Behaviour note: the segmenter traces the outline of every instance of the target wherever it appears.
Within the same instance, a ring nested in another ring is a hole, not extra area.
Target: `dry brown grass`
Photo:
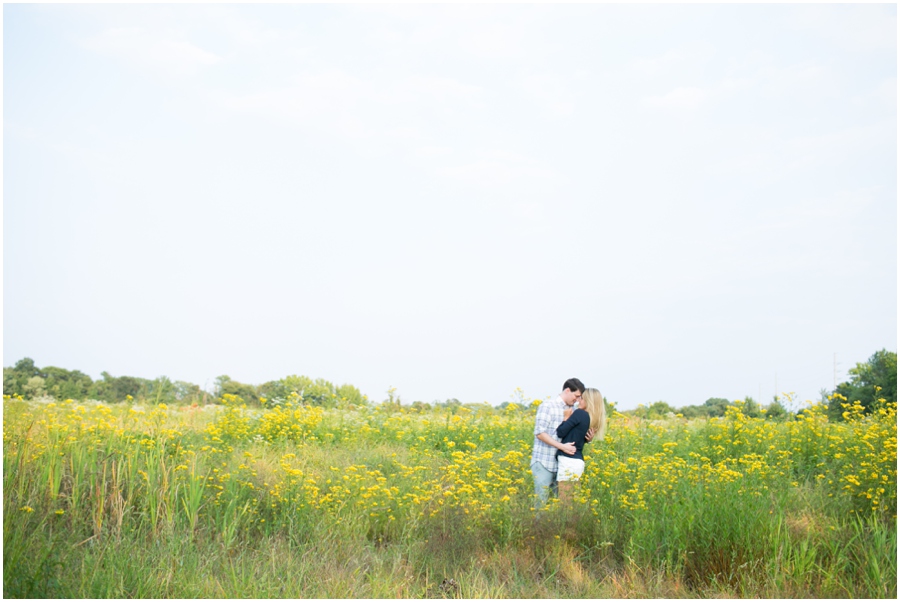
[[[785,518],[785,524],[791,537],[795,541],[801,541],[809,539],[821,539],[826,535],[825,531],[829,528],[830,524],[829,520],[822,514],[807,508],[796,514],[787,515]]]

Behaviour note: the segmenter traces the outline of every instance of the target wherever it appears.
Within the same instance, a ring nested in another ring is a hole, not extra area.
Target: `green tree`
[[[524,404],[517,401],[506,401],[497,406],[501,414],[504,413],[523,412],[526,410],[526,406]]]
[[[128,376],[115,377],[105,371],[101,373],[103,380],[95,382],[92,388],[93,397],[110,402],[118,402],[125,401],[129,396],[133,399],[142,401],[153,400],[150,396],[153,386],[153,381],[136,377]]]
[[[767,406],[765,415],[766,419],[777,421],[784,421],[791,415],[778,399],[774,400]]]
[[[410,408],[411,411],[422,414],[431,412],[432,408],[431,404],[421,401],[414,401]]]
[[[724,398],[709,398],[703,403],[703,408],[707,416],[711,417],[724,416],[727,407],[731,405],[730,401]]]
[[[679,413],[681,413],[683,417],[690,419],[693,418],[708,417],[707,409],[703,406],[693,405],[689,405],[682,408]]]
[[[45,385],[45,380],[39,376],[30,377],[24,386],[25,396],[32,398],[32,399],[41,397],[46,394]]]
[[[752,418],[757,418],[762,416],[761,407],[751,396],[746,396],[743,401],[742,413],[746,416]]]
[[[57,399],[68,399],[82,400],[88,397],[92,389],[93,381],[89,376],[77,370],[69,370],[52,366],[38,368],[32,359],[27,357],[20,360],[11,368],[4,367],[4,393],[12,395],[16,394],[31,396],[49,395]]]
[[[22,382],[19,373],[12,367],[3,367],[3,391],[4,395],[24,395],[24,390],[23,386],[26,381]]]
[[[446,409],[453,415],[457,414],[463,406],[462,402],[455,398],[451,398],[441,402],[435,402],[435,407],[438,407]]]
[[[89,376],[77,370],[71,370],[50,366],[41,369],[40,374],[45,380],[47,393],[58,400],[66,399],[83,400],[88,397],[93,381]]]
[[[333,384],[323,379],[313,379],[309,377],[300,375],[290,375],[277,381],[271,381],[259,386],[259,394],[267,400],[267,404],[274,405],[285,402],[292,394],[296,394],[303,404],[331,407],[335,406],[339,398]]]
[[[151,382],[147,398],[154,403],[172,403],[176,401],[175,386],[173,382],[166,376],[161,376]]]
[[[662,401],[658,401],[653,403],[647,408],[645,416],[650,419],[659,419],[668,417],[671,414],[675,414],[676,410],[666,402]]]
[[[201,403],[206,395],[199,385],[183,381],[177,381],[173,383],[174,397],[178,402],[187,403]]]
[[[486,401],[478,403],[472,402],[464,404],[464,407],[471,411],[476,417],[483,418],[495,415],[495,407]]]
[[[368,399],[354,386],[347,383],[336,388],[335,392],[338,400],[343,403],[351,404],[357,406],[361,406],[368,405]]]
[[[305,387],[302,393],[302,398],[304,403],[326,407],[335,407],[337,403],[337,396],[334,385],[325,379],[317,378],[312,383]]]
[[[876,406],[878,398],[897,403],[897,353],[883,349],[876,352],[865,363],[857,363],[855,367],[848,370],[850,376],[849,380],[838,385],[834,392],[846,398],[847,402],[852,403],[858,400],[868,413]],[[844,402],[842,398],[833,395],[829,404],[828,414],[831,419],[842,420],[843,408],[840,404]]]
[[[40,371],[35,365],[33,359],[26,357],[17,362],[14,366],[14,370],[28,377],[38,376]]]
[[[17,362],[13,367],[4,367],[4,379],[3,392],[7,395],[20,395],[24,396],[27,394],[26,387],[28,380],[36,376],[40,376],[40,372],[31,358],[25,357]]]
[[[266,399],[266,405],[277,405],[287,400],[292,394],[296,394],[300,399],[301,403],[326,407],[332,407],[349,405],[358,406],[369,406],[369,400],[354,385],[346,384],[336,387],[333,383],[321,378],[315,379],[305,376],[291,375],[278,380],[266,382],[258,387],[259,396]]]
[[[215,379],[215,386],[216,396],[220,398],[226,394],[238,396],[246,403],[260,405],[260,395],[255,386],[238,382],[232,379],[227,375],[221,375]]]

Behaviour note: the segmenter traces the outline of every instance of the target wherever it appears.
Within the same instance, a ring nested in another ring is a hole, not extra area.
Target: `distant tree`
[[[175,392],[176,390],[175,385],[167,376],[161,376],[151,382],[148,394],[149,400],[155,403],[172,403],[177,401]]]
[[[703,407],[708,417],[724,416],[726,409],[731,403],[730,401],[724,398],[709,398],[704,402]]]
[[[25,396],[33,399],[41,397],[46,394],[45,386],[45,380],[39,376],[33,376],[27,380],[24,386]]]
[[[90,399],[106,401],[113,401],[112,396],[110,383],[105,379],[94,381],[89,389],[87,396]]]
[[[525,404],[519,402],[511,401],[507,401],[502,403],[498,406],[498,410],[499,410],[503,413],[521,412],[527,409]]]
[[[666,402],[662,401],[656,401],[646,408],[645,417],[651,419],[659,419],[667,417],[670,414],[676,413],[676,410]]]
[[[3,391],[4,395],[23,395],[24,393],[18,381],[18,373],[11,367],[3,367]]]
[[[33,359],[26,357],[17,362],[14,366],[14,370],[28,377],[38,376],[40,371],[35,365]]]
[[[34,364],[34,362],[31,358],[25,357],[17,362],[13,367],[4,367],[4,375],[3,392],[7,395],[27,395],[26,386],[31,378],[36,376],[40,376],[40,372]]]
[[[761,407],[751,396],[746,396],[743,401],[742,413],[746,416],[752,418],[757,418],[762,416]]]
[[[215,379],[215,388],[216,396],[220,398],[226,395],[233,395],[239,397],[246,403],[253,405],[260,405],[260,398],[257,389],[252,385],[241,383],[232,379],[227,375],[221,375]]]
[[[276,405],[285,401],[294,395],[304,404],[328,407],[333,407],[346,405],[367,406],[369,401],[354,385],[345,384],[338,387],[323,378],[313,379],[307,376],[291,375],[276,381],[270,381],[258,386],[258,395],[266,400],[267,405]]]
[[[40,374],[45,380],[47,393],[58,400],[67,399],[82,400],[87,398],[93,384],[93,379],[77,370],[71,370],[50,366],[41,369]]]
[[[682,408],[679,412],[683,417],[687,418],[691,418],[708,417],[707,411],[705,407],[696,405],[690,405]]]
[[[222,390],[225,384],[226,383],[232,380],[230,376],[226,375],[220,375],[214,379],[213,390],[214,394],[218,397],[222,396]]]
[[[348,384],[343,384],[335,389],[335,393],[339,402],[350,404],[357,406],[368,405],[368,400],[355,386]]]
[[[258,392],[260,396],[266,399],[268,405],[276,405],[285,402],[294,394],[302,400],[313,382],[309,377],[295,375],[291,375],[278,380],[266,382],[258,387]]]
[[[98,398],[111,402],[116,402],[123,401],[130,397],[135,400],[143,401],[147,401],[152,388],[152,381],[136,377],[128,376],[114,377],[105,371],[101,373],[104,385],[94,388],[100,394]]]
[[[32,395],[36,393],[35,385],[37,381],[30,380],[39,376],[42,380],[40,395],[48,395],[58,399],[66,399],[83,400],[90,397],[99,398],[96,394],[97,388],[93,380],[87,375],[77,370],[70,370],[53,366],[38,368],[30,358],[23,358],[11,368],[4,368],[4,392]]]
[[[786,408],[777,400],[773,400],[766,408],[765,416],[767,420],[780,421],[787,420],[790,416],[790,414]]]
[[[322,378],[313,379],[306,377],[298,377],[302,384],[298,391],[306,404],[328,407],[334,407],[336,404],[336,394],[334,385],[328,381]]]
[[[450,414],[456,414],[463,408],[463,404],[457,398],[451,398],[441,402],[436,403],[436,406],[448,410]]]
[[[200,386],[192,383],[181,381],[177,381],[173,383],[173,391],[174,397],[178,402],[187,403],[199,403],[203,400],[204,394]]]
[[[414,401],[410,408],[411,411],[422,414],[426,413],[430,413],[433,408],[431,404],[421,401]]]
[[[867,412],[871,412],[879,398],[896,404],[897,398],[897,353],[883,349],[876,352],[864,363],[857,363],[855,367],[848,370],[850,376],[849,380],[838,385],[835,391],[845,398],[849,404],[858,400]],[[844,401],[833,395],[828,408],[829,419],[842,420],[843,408],[840,404]]]
[[[130,376],[115,377],[104,371],[100,380],[94,381],[87,375],[77,370],[68,370],[52,366],[39,369],[31,358],[20,359],[13,367],[4,367],[4,394],[11,395],[34,396],[50,395],[58,399],[68,398],[82,400],[87,398],[113,402],[131,400],[154,403],[199,403],[207,400],[207,393],[195,384],[183,381],[173,381],[164,375],[152,380]],[[368,407],[370,402],[354,385],[346,384],[337,387],[326,379],[294,375],[258,386],[237,382],[227,375],[221,375],[214,380],[214,396],[233,395],[250,404],[259,404],[264,397],[268,403],[280,403],[293,395],[300,399],[301,403],[330,407]],[[400,404],[399,397],[391,397],[391,403],[397,408]]]
[[[334,385],[323,378],[319,378],[312,380],[305,377],[308,382],[300,392],[304,403],[311,405],[326,407],[335,407],[337,403],[337,396]]]
[[[143,401],[147,400],[151,389],[149,381],[138,377],[128,376],[110,378],[111,382],[113,394],[113,401],[120,401],[130,396],[135,399]],[[107,373],[102,374],[106,379]]]
[[[284,402],[287,398],[288,394],[286,391],[282,380],[267,381],[257,387],[257,391],[260,397],[266,399],[266,405],[269,406],[277,405]]]
[[[472,402],[464,404],[464,407],[471,411],[476,417],[488,417],[495,414],[495,408],[490,403],[483,401],[484,402],[476,403]]]

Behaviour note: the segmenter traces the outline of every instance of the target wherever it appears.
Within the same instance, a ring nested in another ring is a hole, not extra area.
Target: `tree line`
[[[354,386],[347,384],[336,386],[327,380],[294,375],[257,385],[238,382],[226,375],[217,377],[211,393],[192,383],[172,380],[164,376],[152,380],[130,376],[115,377],[104,371],[96,382],[83,372],[50,366],[38,368],[32,359],[27,357],[3,369],[3,393],[7,395],[33,399],[48,396],[58,399],[86,400],[91,399],[113,402],[132,400],[140,402],[185,404],[213,402],[225,395],[236,396],[249,405],[272,407],[293,399],[305,404],[327,407],[371,405],[369,399]],[[848,370],[849,378],[832,391],[822,390],[822,399],[828,406],[829,419],[843,421],[844,403],[860,402],[867,412],[874,411],[882,401],[897,403],[897,353],[882,349],[863,362]],[[724,416],[727,408],[739,403],[746,416],[782,420],[795,415],[777,397],[764,407],[750,396],[739,402],[713,396],[701,404],[676,408],[661,400],[623,413],[650,419],[660,419],[678,415],[688,418]],[[425,412],[440,408],[456,411],[482,411],[486,404],[464,404],[455,398],[442,402],[426,403],[418,400],[407,407],[410,411]],[[502,411],[525,410],[527,405],[519,389],[516,401],[502,403],[498,409]],[[388,409],[401,407],[400,399],[392,387],[381,406]]]
[[[831,391],[824,389],[820,391],[821,401],[828,406],[827,414],[831,421],[843,421],[844,404],[859,401],[867,413],[872,412],[882,402],[897,403],[897,353],[883,349],[876,352],[865,362],[858,363],[848,370],[849,378]],[[662,418],[679,414],[686,418],[724,416],[728,407],[737,404],[724,398],[708,398],[703,404],[685,406],[679,409],[674,408],[664,401],[658,401],[623,413],[648,418]],[[782,403],[782,399],[776,396],[766,407],[749,396],[740,402],[742,413],[750,417],[763,417],[776,420],[783,420],[795,415]]]
[[[224,374],[216,378],[213,392],[207,392],[194,383],[172,380],[164,375],[153,380],[131,376],[113,376],[104,371],[96,381],[82,372],[51,366],[38,368],[32,359],[25,357],[12,366],[3,368],[3,393],[7,395],[32,399],[47,396],[57,399],[71,399],[80,401],[90,399],[113,403],[127,401],[174,404],[202,404],[212,402],[226,395],[236,396],[251,406],[271,406],[281,404],[292,398],[306,404],[328,407],[334,407],[342,403],[360,405],[368,404],[368,399],[355,387],[348,384],[337,386],[326,380],[293,375],[258,385],[241,383]]]

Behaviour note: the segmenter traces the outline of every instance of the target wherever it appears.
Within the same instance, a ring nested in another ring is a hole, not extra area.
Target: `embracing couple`
[[[554,400],[544,401],[538,408],[534,431],[535,437],[531,465],[536,496],[535,509],[539,509],[548,501],[550,493],[558,494],[562,501],[571,500],[573,493],[573,483],[579,481],[584,470],[583,445],[595,438],[599,440],[604,437],[606,428],[606,414],[604,401],[598,390],[592,388],[586,389],[580,379],[572,378],[565,381],[562,391]]]

